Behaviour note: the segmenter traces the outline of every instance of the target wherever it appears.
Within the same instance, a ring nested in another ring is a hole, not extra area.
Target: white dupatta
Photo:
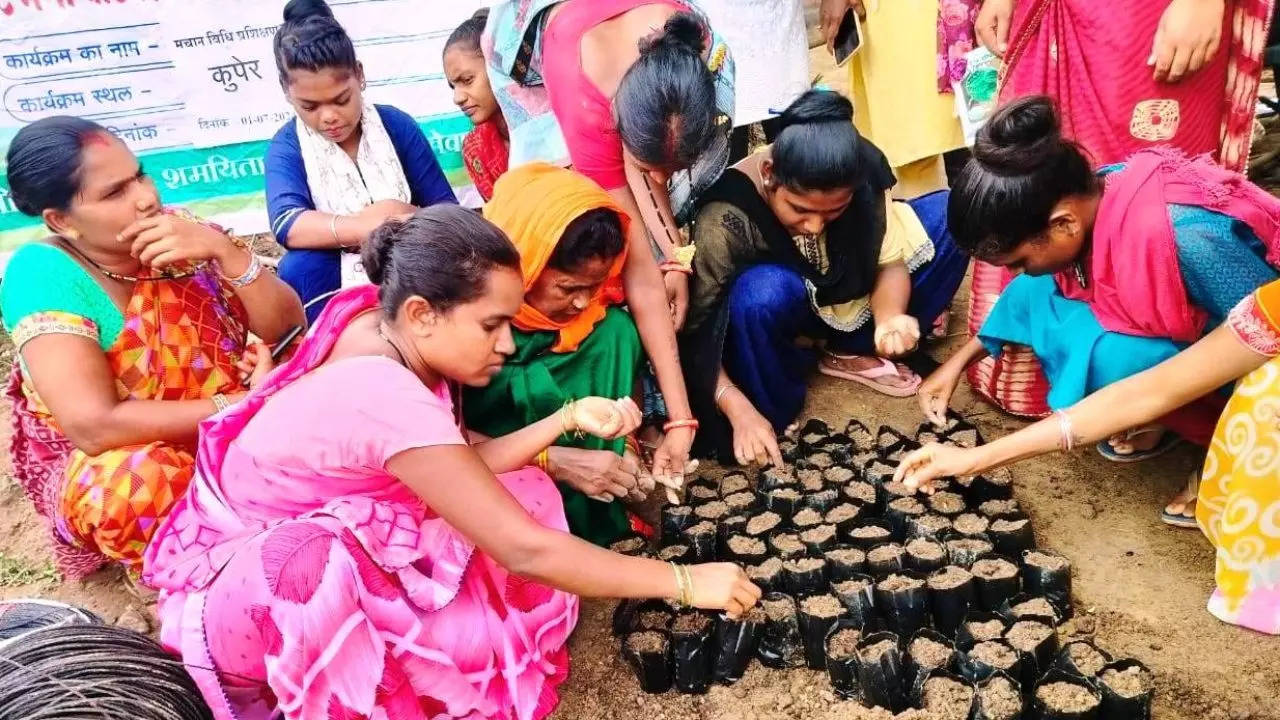
[[[309,190],[316,210],[327,213],[343,215],[355,214],[375,202],[392,199],[407,203],[411,202],[411,191],[395,148],[376,108],[370,103],[362,108],[361,135],[355,161],[339,146],[305,124],[300,117],[295,122]],[[343,288],[370,282],[357,253],[341,254]]]

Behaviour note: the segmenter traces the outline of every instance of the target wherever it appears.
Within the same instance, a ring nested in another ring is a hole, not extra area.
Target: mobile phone
[[[300,325],[294,325],[271,350],[271,358],[274,364],[278,360],[294,341],[303,331],[304,327]]]
[[[842,66],[859,50],[862,42],[860,22],[854,10],[850,8],[845,13],[834,40],[834,55],[837,66]]]

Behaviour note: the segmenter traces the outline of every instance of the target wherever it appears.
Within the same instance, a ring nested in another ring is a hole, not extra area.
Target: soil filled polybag
[[[929,613],[928,592],[925,579],[922,575],[913,571],[904,570],[892,574],[876,583],[874,591],[874,603],[886,629],[897,634],[901,637],[910,637],[930,622]]]
[[[894,712],[899,712],[906,708],[908,688],[905,679],[904,657],[900,647],[899,636],[891,632],[877,632],[864,636],[858,645],[856,663],[860,691],[865,705],[885,707]]]
[[[1102,696],[1099,720],[1150,720],[1152,700],[1154,691],[1153,677],[1150,670],[1140,662],[1130,658],[1115,661],[1107,665],[1098,676],[1097,686]]]
[[[761,606],[766,616],[757,647],[757,658],[768,668],[781,669],[796,667],[804,662],[803,647],[799,629],[797,607],[794,599],[789,595],[774,592],[762,597]]]
[[[703,694],[710,688],[715,647],[713,641],[715,619],[705,614],[693,610],[679,614],[672,623],[671,636],[673,673],[673,683],[678,692],[689,694]]]
[[[741,678],[752,659],[756,654],[760,636],[763,630],[766,616],[761,608],[756,607],[744,617],[734,620],[724,616],[720,617],[716,626],[714,637],[715,650],[712,671],[712,681],[723,684],[733,684]]]
[[[854,699],[860,696],[857,672],[857,647],[862,637],[862,626],[854,620],[842,617],[829,631],[824,641],[825,666],[834,691],[837,696],[846,699]]]
[[[666,632],[652,630],[628,634],[622,642],[622,655],[636,675],[643,692],[656,694],[665,692],[671,688],[673,680],[670,636]]]
[[[1055,668],[1044,675],[1036,685],[1031,697],[1032,717],[1042,720],[1099,720],[1102,701],[1101,692],[1085,680],[1077,676]]]

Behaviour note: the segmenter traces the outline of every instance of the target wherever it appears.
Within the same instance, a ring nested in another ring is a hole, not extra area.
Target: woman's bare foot
[[[1197,526],[1195,515],[1200,479],[1200,471],[1196,470],[1189,475],[1186,487],[1168,503],[1161,514],[1161,521],[1174,526],[1193,528]]]

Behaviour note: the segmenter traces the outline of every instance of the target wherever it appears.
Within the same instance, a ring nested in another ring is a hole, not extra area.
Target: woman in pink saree
[[[988,49],[1005,59],[1001,101],[1032,95],[1047,95],[1055,100],[1064,123],[1064,135],[1082,144],[1097,167],[1119,162],[1135,152],[1159,144],[1172,145],[1190,156],[1211,152],[1228,169],[1242,170],[1247,159],[1266,39],[1276,0],[985,0],[977,21],[976,32]]]
[[[148,550],[146,580],[160,590],[161,641],[181,655],[218,719],[357,718],[396,720],[467,718],[538,720],[553,711],[568,668],[566,641],[578,618],[578,595],[681,598],[688,604],[740,614],[754,604],[760,592],[734,564],[680,566],[611,553],[569,536],[560,496],[548,476],[526,465],[563,432],[618,437],[635,429],[641,414],[629,399],[584,398],[513,434],[471,446],[459,419],[458,386],[486,384],[514,348],[509,325],[524,296],[517,252],[500,230],[470,211],[441,204],[380,227],[363,250],[365,267],[378,286],[355,287],[336,295],[292,360],[274,371],[247,398],[202,426],[195,480]]]

